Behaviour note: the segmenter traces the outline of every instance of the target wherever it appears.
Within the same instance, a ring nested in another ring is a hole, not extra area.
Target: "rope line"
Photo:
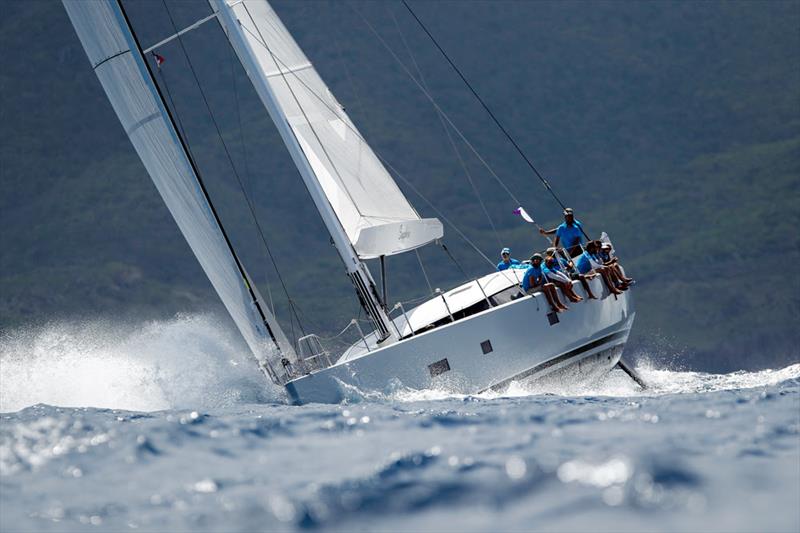
[[[406,0],[401,0],[403,4],[437,48],[450,65],[466,85],[494,122],[512,144],[516,150],[550,193],[563,210],[567,208],[553,190],[548,181],[542,176],[511,135],[465,77],[461,71],[450,58],[431,33],[409,5]]]
[[[382,45],[431,103],[442,115],[451,127],[475,156],[493,177],[501,187],[517,205],[523,205],[519,200],[463,133],[454,123],[439,105],[433,97],[416,79],[402,61],[381,36],[374,27],[357,8],[348,3],[347,5],[356,13],[375,36]]]
[[[503,244],[492,218],[475,184],[471,174],[464,160],[440,111],[436,108],[437,116],[447,137],[448,141],[454,152],[468,182],[489,223],[497,242],[498,246],[502,246]],[[430,90],[422,71],[401,29],[393,10],[392,11],[387,3],[386,8],[391,16],[397,31],[408,55],[419,77],[420,82],[426,90]]]
[[[441,247],[461,272],[465,279],[469,279],[470,278],[464,270],[460,264],[451,253],[447,247],[444,243],[441,243]]]
[[[245,139],[242,119],[241,108],[237,79],[235,71],[234,53],[233,49],[229,45],[228,49],[231,68],[231,74],[233,89],[236,105],[237,122],[239,127],[240,138],[240,142],[245,169],[245,176],[249,191],[249,195],[253,198],[253,184],[252,173],[250,167],[247,146]],[[264,273],[269,299],[270,308],[277,321],[277,316],[270,281],[269,274],[266,270]]]
[[[416,256],[418,260],[419,264],[427,285],[429,289],[430,293],[433,293],[433,288],[431,284],[423,263],[418,249],[415,249]]]
[[[308,116],[292,86],[288,80],[284,71],[278,63],[275,55],[271,49],[267,44],[258,25],[249,10],[246,4],[242,4],[259,35],[260,41],[270,55],[277,68],[282,79],[302,114],[305,121],[315,138],[326,158],[336,174],[340,188],[344,190],[353,206],[361,217],[369,216],[363,213],[360,206],[355,202],[349,189],[345,186],[345,182],[339,170],[319,136],[316,129]],[[301,79],[294,70],[287,67],[287,70],[298,79]],[[332,108],[328,107],[338,119],[340,114],[334,112]],[[255,37],[243,24],[242,27]]]
[[[446,223],[472,248],[491,265],[496,266],[472,241],[467,238],[465,234],[446,217],[415,187],[398,171],[392,166],[390,162],[377,151],[373,149],[373,151],[383,164],[408,186],[417,195]],[[322,97],[311,88],[294,72],[290,70],[286,64],[276,55],[270,52],[273,59],[286,69],[316,98],[332,112],[336,113]],[[356,129],[349,124],[349,121],[343,121],[344,125],[363,142],[367,142]],[[242,26],[255,40],[269,52],[271,50],[261,40],[246,27]]]

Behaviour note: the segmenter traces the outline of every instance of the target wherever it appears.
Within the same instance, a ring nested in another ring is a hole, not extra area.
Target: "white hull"
[[[353,386],[362,391],[384,391],[398,384],[415,389],[445,389],[463,393],[476,393],[489,389],[502,390],[512,382],[537,379],[562,370],[577,370],[576,379],[588,378],[604,373],[615,366],[620,357],[634,319],[634,313],[630,290],[615,298],[608,293],[599,278],[590,281],[593,292],[601,298],[570,304],[569,312],[553,315],[543,295],[539,293],[518,299],[366,353],[286,383],[287,392],[295,403],[338,403],[344,399],[347,386]],[[557,322],[550,324],[553,316],[557,317]]]

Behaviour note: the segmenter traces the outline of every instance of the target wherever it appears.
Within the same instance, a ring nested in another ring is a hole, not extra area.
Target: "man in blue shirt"
[[[621,294],[621,292],[616,286],[611,273],[608,268],[603,265],[601,260],[598,255],[599,249],[596,241],[590,241],[587,245],[585,251],[577,258],[576,265],[579,272],[584,275],[588,274],[594,271],[598,272],[602,277],[607,287],[612,294]]]
[[[595,274],[584,275],[578,271],[573,260],[569,260],[567,259],[564,251],[560,252],[555,248],[550,248],[546,251],[548,255],[554,255],[558,261],[561,270],[573,280],[579,280],[581,283],[589,299],[598,299],[593,293],[587,280],[592,278]]]
[[[583,241],[584,232],[581,223],[574,218],[574,214],[572,208],[565,208],[563,212],[565,222],[555,228],[548,230],[540,229],[541,235],[551,235],[556,234],[553,245],[557,248],[561,247],[567,249],[571,257],[575,257],[581,253],[581,245]]]
[[[511,252],[510,248],[506,247],[501,250],[501,261],[497,265],[497,271],[502,271],[511,268],[518,268],[521,263],[517,260],[510,257]]]
[[[526,294],[532,294],[540,290],[542,291],[551,307],[554,312],[563,312],[569,308],[562,304],[559,299],[554,285],[547,282],[544,270],[542,268],[543,257],[537,253],[531,257],[531,265],[525,272],[523,276],[522,289]]]

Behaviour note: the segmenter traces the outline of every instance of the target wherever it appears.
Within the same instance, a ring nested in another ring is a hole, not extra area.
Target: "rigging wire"
[[[350,3],[347,6],[357,14],[381,44],[399,65],[420,90],[452,128],[470,150],[493,177],[501,187],[517,205],[523,205],[505,183],[466,137],[461,130],[457,127],[432,96],[417,80],[388,44],[361,12]]]
[[[237,121],[239,127],[240,141],[245,168],[245,176],[248,186],[250,197],[254,196],[252,184],[252,174],[250,168],[247,147],[244,136],[244,130],[242,121],[240,100],[238,88],[237,77],[235,71],[234,53],[231,47],[228,47],[231,70],[231,75],[236,106]],[[271,311],[277,321],[277,316],[269,278],[269,273],[265,270],[264,272]]]
[[[445,244],[442,241],[441,246],[441,247],[457,267],[465,278],[469,278],[469,277],[464,270],[460,264],[451,253]]]
[[[428,29],[405,0],[401,0],[403,4],[454,70],[470,90],[475,97],[506,137],[556,201],[563,209],[567,208],[553,190],[549,183],[536,168],[511,135],[465,77],[461,71],[453,62]]]
[[[419,252],[418,248],[414,250],[424,277],[427,285],[431,294],[433,293],[433,289],[426,271]]]
[[[412,184],[385,158],[378,151],[373,150],[375,154],[387,168],[391,171],[416,194],[446,223],[472,248],[485,260],[494,267],[495,263],[490,260],[461,230],[446,217],[442,214],[440,210]],[[319,95],[311,88],[292,70],[278,57],[272,52],[263,40],[263,38],[256,35],[245,26],[242,26],[255,40],[269,52],[274,60],[290,74],[294,76],[307,91],[317,99],[333,113],[338,116],[338,113]],[[346,121],[343,121],[346,127],[363,142],[367,142],[360,133]]]
[[[214,125],[235,177],[243,193],[251,215],[261,239],[275,268],[292,312],[303,335],[305,335],[305,331],[297,313],[294,302],[290,296],[286,285],[277,267],[277,264],[272,253],[260,224],[255,214],[254,207],[251,200],[246,193],[235,164],[225,141],[222,135],[221,130],[215,118],[188,53],[183,43],[182,37],[178,35],[177,40],[182,50],[210,117]],[[176,34],[178,33],[178,29],[167,4],[166,0],[162,0],[165,9],[171,24]],[[292,323],[292,330],[294,330],[294,324]],[[296,337],[293,332],[292,337]]]
[[[475,184],[471,174],[451,134],[450,129],[437,108],[437,117],[439,120],[450,144],[464,172],[464,174],[474,193],[487,219],[499,246],[503,244],[495,225],[483,200]],[[419,77],[421,84],[429,91],[431,91],[425,79],[422,71],[408,43],[396,17],[393,11],[387,3],[386,8],[390,15],[407,53]]]
[[[302,114],[305,121],[314,136],[322,151],[335,173],[340,183],[345,183],[339,170],[319,136],[295,92],[278,62],[274,53],[266,44],[266,39],[264,39],[258,26],[250,12],[246,4],[242,4],[245,10],[253,23],[260,38],[278,70],[282,79]],[[360,206],[356,203],[347,187],[342,187],[353,205],[360,216],[365,216],[361,211]],[[293,69],[289,69],[292,74],[299,78],[296,74]],[[339,115],[334,113],[337,117]]]
[[[359,109],[362,113],[366,111],[366,107],[364,105],[357,89],[346,61],[344,60],[344,56],[341,44],[337,32],[333,32],[333,40],[336,46],[339,62],[351,88],[351,91],[357,103]]]

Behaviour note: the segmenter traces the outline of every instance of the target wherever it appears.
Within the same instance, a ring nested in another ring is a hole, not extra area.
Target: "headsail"
[[[248,74],[264,77],[276,105],[270,112],[281,115],[272,117],[275,122],[286,121],[330,204],[360,259],[366,259],[399,253],[419,247],[441,237],[443,233],[441,222],[436,218],[422,219],[408,201],[383,165],[364,139],[268,3],[264,0],[209,0],[212,8],[229,10],[232,17],[222,16],[220,21],[227,32],[237,33],[234,47],[245,65],[254,64],[259,72]]]
[[[140,52],[139,47],[117,0],[88,1],[80,0],[63,0],[64,5],[89,59],[122,125],[184,236],[256,358],[277,382],[283,371],[277,363],[281,356],[293,356],[293,350],[268,308],[258,302],[257,292],[232,248],[200,181],[193,163],[183,144]]]

